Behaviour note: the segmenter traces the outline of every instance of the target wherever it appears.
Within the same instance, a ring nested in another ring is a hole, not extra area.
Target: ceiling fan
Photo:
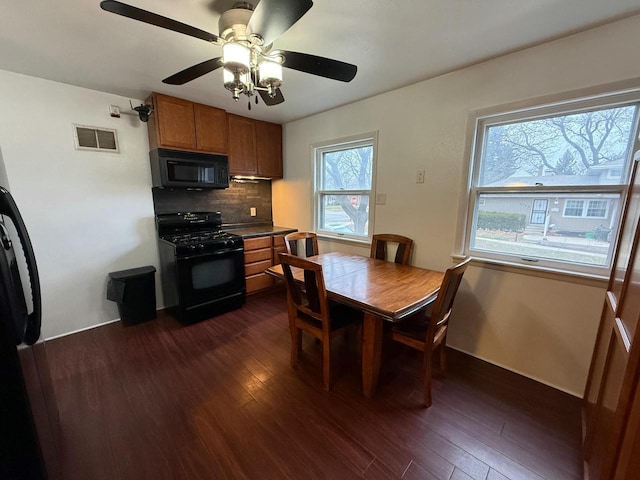
[[[260,0],[256,8],[246,2],[239,2],[222,14],[219,20],[219,36],[200,29],[148,11],[114,0],[104,0],[99,4],[103,10],[200,39],[223,47],[222,56],[211,59],[185,69],[164,79],[164,84],[181,85],[223,67],[224,84],[237,102],[242,93],[250,98],[258,93],[266,105],[276,105],[285,101],[279,88],[282,84],[282,67],[345,82],[351,81],[356,76],[357,66],[336,60],[304,53],[281,50],[272,50],[273,42],[298,21],[313,5],[312,0]]]

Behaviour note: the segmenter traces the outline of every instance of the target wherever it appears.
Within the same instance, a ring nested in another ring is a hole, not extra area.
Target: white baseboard
[[[117,318],[116,319],[93,325],[86,327],[81,328],[70,332],[64,333],[50,337],[44,339],[45,342],[63,337],[74,334],[89,330],[100,327],[110,324],[118,322],[122,319]],[[165,310],[165,307],[161,307],[156,309],[156,313],[160,311]]]
[[[536,377],[529,374],[524,373],[513,368],[483,357],[478,355],[450,345],[447,345],[447,347],[452,349],[463,353],[486,362],[522,376],[530,379],[550,387],[568,394],[574,397],[581,399],[583,398],[583,395],[565,389]]]

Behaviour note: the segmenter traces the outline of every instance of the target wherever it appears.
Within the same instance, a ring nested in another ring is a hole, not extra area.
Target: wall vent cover
[[[80,125],[74,125],[74,136],[76,149],[81,150],[105,151],[112,152],[119,152],[116,130],[103,128]]]

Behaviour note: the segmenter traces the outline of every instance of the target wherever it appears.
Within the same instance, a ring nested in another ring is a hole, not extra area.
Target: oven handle
[[[205,257],[210,256],[215,256],[238,252],[243,252],[244,248],[242,246],[237,248],[220,250],[218,251],[209,252],[193,255],[183,257],[179,257],[178,260],[188,260]]]

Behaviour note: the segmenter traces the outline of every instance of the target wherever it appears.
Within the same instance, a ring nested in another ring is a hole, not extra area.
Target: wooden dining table
[[[383,321],[397,322],[417,312],[435,300],[444,276],[444,272],[403,265],[358,255],[334,252],[309,257],[308,259],[322,266],[328,298],[360,310],[364,312],[363,326],[362,369],[363,392],[366,397],[371,397],[376,390],[379,374],[382,343]],[[282,265],[274,265],[265,272],[277,278],[284,279]],[[303,281],[302,269],[292,268],[292,272],[298,281]]]

